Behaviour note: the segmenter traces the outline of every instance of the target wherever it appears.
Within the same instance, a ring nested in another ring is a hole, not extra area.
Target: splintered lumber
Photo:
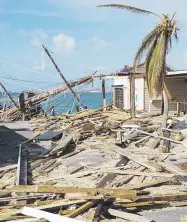
[[[31,170],[35,170],[34,169],[41,166],[41,164],[43,164],[51,159],[51,156],[50,158],[46,158],[38,161],[36,161],[32,164],[31,165]]]
[[[60,157],[60,159],[65,159],[75,155],[85,150],[86,149],[79,149],[81,150],[77,150],[67,154]]]
[[[84,167],[83,165],[78,165],[74,167],[70,170],[70,172],[68,173],[73,174],[85,168]]]
[[[101,208],[100,207],[98,203],[100,202],[97,200],[93,201],[93,200],[91,201],[86,203],[77,209],[73,212],[68,215],[68,216],[72,218],[75,217],[81,213],[85,211],[96,204],[98,204],[97,208]],[[112,173],[108,174],[100,181],[96,187],[97,188],[101,188],[105,187],[106,183],[112,181],[116,176],[116,174],[110,174]],[[122,157],[120,161],[116,164],[116,167],[121,167],[119,166],[126,165],[128,163],[128,159],[126,157]]]
[[[114,203],[115,206],[127,208],[136,207],[152,206],[159,205],[167,205],[170,203],[167,201],[148,201],[144,202],[140,202],[124,203]]]
[[[73,218],[80,214],[81,213],[85,211],[93,206],[98,203],[98,200],[93,200],[95,201],[88,202],[83,205],[77,209],[75,210],[71,213],[67,215],[68,217]]]
[[[73,135],[69,134],[71,135],[68,135],[68,136],[64,138],[65,137],[62,138],[59,144],[50,151],[50,154],[53,155],[59,152],[65,150],[63,149],[67,149],[66,148],[73,140]]]
[[[180,192],[182,193],[169,194],[153,195],[149,196],[149,195],[147,196],[138,198],[138,202],[150,201],[150,198],[152,202],[156,201],[166,201],[170,202],[175,201],[186,201],[187,199],[187,193],[184,193]]]
[[[16,169],[17,168],[17,164],[12,164],[14,165],[10,165],[3,167],[0,168],[0,172],[9,170]]]
[[[126,187],[126,189],[139,190],[155,186],[160,185],[164,183],[171,182],[171,181],[175,181],[177,179],[173,178],[163,178],[165,179],[161,179],[154,181],[148,182],[132,185],[126,185],[125,189]]]
[[[82,222],[82,221],[69,218],[64,216],[59,216],[61,215],[54,214],[44,211],[33,208],[28,207],[24,207],[22,211],[20,212],[24,215],[33,217],[41,219],[45,219],[51,222]]]
[[[136,171],[124,170],[109,170],[105,169],[107,170],[102,170],[102,172],[113,173],[123,175],[134,175],[139,176],[154,177],[164,177],[168,178],[176,176],[176,174],[160,173],[156,173],[140,172]]]
[[[55,210],[62,208],[60,207],[69,206],[71,205],[84,203],[87,201],[83,200],[79,200],[67,201],[61,200],[57,200],[52,203],[47,205],[45,205],[35,207],[35,209],[40,210],[44,210],[57,211]],[[10,211],[8,212],[4,211],[0,214],[0,218],[6,219],[4,218],[11,218],[9,217],[17,215],[21,213],[21,212],[20,208],[19,210],[14,210],[12,209],[11,213]]]
[[[97,188],[101,188],[106,186],[105,185],[115,179],[116,175],[115,173],[110,173],[108,174],[98,183]],[[114,166],[117,167],[125,166],[128,162],[129,161],[128,158],[124,157],[122,157],[120,161]]]
[[[41,173],[48,168],[53,165],[53,164],[57,161],[52,159],[50,160],[42,166],[40,168],[36,169],[37,171],[37,175]]]
[[[20,186],[13,186],[13,188],[6,189],[9,191],[14,192],[22,192],[41,193],[55,193],[59,194],[64,193],[87,193],[90,195],[96,195],[100,194],[106,196],[117,196],[115,197],[122,196],[129,198],[135,197],[140,194],[142,194],[142,192],[140,191],[136,191],[121,189],[113,189],[95,188],[84,188],[68,187],[64,187],[46,186],[28,185],[24,186],[25,185]]]
[[[20,144],[23,145],[21,146],[25,145],[33,140],[37,137],[41,135],[41,132],[36,132],[34,135],[27,140]]]
[[[108,212],[113,216],[121,218],[129,221],[138,222],[150,222],[153,221],[149,219],[142,216],[137,215],[129,213],[122,211],[111,209],[109,209]]]
[[[181,176],[186,176],[187,174],[187,172],[186,172],[178,167],[178,166],[171,164],[168,162],[158,162],[159,165],[168,171],[172,173],[174,173]]]
[[[48,167],[50,168],[45,169],[44,173],[48,173],[52,171],[54,169],[58,167],[61,163],[59,162],[55,162],[57,163],[52,164],[52,166]]]
[[[181,144],[183,144],[179,141],[178,141],[165,137],[156,135],[146,132],[142,130],[136,129],[137,132],[144,134],[148,136],[154,137],[155,138],[159,138],[163,140],[167,140],[174,143]]]
[[[24,147],[20,144],[18,160],[17,168],[17,172],[16,185],[27,185],[27,179],[28,181],[27,175],[28,167],[27,154],[28,156],[27,147]],[[15,202],[17,202],[17,204],[26,204],[27,202],[27,200],[19,200]],[[25,191],[24,193],[17,193],[18,196],[26,195]]]
[[[109,144],[108,142],[107,147],[108,148],[117,153],[122,155],[123,156],[124,156],[133,161],[147,168],[152,170],[153,171],[160,171],[159,167],[158,166],[151,163],[149,161],[142,157],[137,155],[137,154],[135,155],[128,152],[114,144]]]

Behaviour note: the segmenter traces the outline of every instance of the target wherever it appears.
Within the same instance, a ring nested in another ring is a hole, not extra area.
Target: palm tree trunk
[[[135,118],[135,77],[134,73],[131,73],[130,76],[130,108],[131,118]]]
[[[163,113],[164,115],[164,120],[166,120],[165,122],[165,126],[164,126],[166,129],[167,120],[168,116],[169,112],[169,106],[168,97],[165,90],[163,90],[163,95],[164,109]]]
[[[164,89],[163,93],[164,111],[163,113],[164,117],[162,125],[163,128],[167,128],[167,122],[169,111],[169,106],[168,97],[166,92]],[[163,143],[162,152],[164,153],[168,153],[170,148],[170,142],[166,140],[164,140]],[[163,136],[168,137],[170,136],[169,133],[170,132],[164,131],[163,132]]]

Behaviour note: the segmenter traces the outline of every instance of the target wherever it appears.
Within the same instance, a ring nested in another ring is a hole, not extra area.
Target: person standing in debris
[[[55,116],[55,110],[53,105],[51,108],[51,110],[50,115],[53,116]]]

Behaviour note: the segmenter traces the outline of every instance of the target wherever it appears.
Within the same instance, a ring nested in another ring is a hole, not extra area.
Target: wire
[[[21,68],[28,71],[40,74],[52,77],[56,79],[60,79],[52,75],[41,72],[36,71],[22,66],[7,62],[0,59],[0,62],[13,66],[19,68]]]
[[[24,82],[37,83],[49,84],[52,85],[50,84],[54,85],[58,85],[62,83],[56,83],[44,82],[40,81],[42,82],[38,81],[26,80],[14,78],[2,76],[0,76],[0,78],[6,79],[19,81]]]

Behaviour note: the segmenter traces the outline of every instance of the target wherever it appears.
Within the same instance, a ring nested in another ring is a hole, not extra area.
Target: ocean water
[[[53,96],[49,97],[47,101],[43,102],[41,105],[42,107],[45,111],[50,110],[50,109],[53,105],[55,108],[55,115],[57,115],[68,112],[73,113],[75,112],[75,108],[77,104],[77,103],[74,97],[69,93],[62,93],[64,94],[60,94]],[[102,96],[101,92],[84,92],[79,95],[81,102],[83,105],[90,109],[96,109],[101,107],[102,103]],[[5,95],[0,94],[0,103],[3,107],[3,105],[6,101],[7,106],[12,105],[7,96]],[[112,99],[112,94],[111,92],[107,92],[106,95],[106,103],[109,103]],[[18,94],[16,93],[12,93],[11,96],[16,100],[14,101],[18,101]]]
[[[65,93],[67,94],[62,94],[58,95],[53,98],[52,97],[47,101],[41,104],[45,111],[46,110],[53,106],[55,107],[55,114],[57,115],[62,113],[66,113],[68,112],[73,113],[75,112],[75,108],[77,104],[76,100],[74,98],[70,93]],[[99,92],[85,92],[87,93],[82,93],[80,96],[81,103],[89,109],[96,109],[101,107],[102,103],[102,94]],[[109,103],[112,99],[112,94],[113,93],[109,92],[107,93],[106,94],[106,103]]]

